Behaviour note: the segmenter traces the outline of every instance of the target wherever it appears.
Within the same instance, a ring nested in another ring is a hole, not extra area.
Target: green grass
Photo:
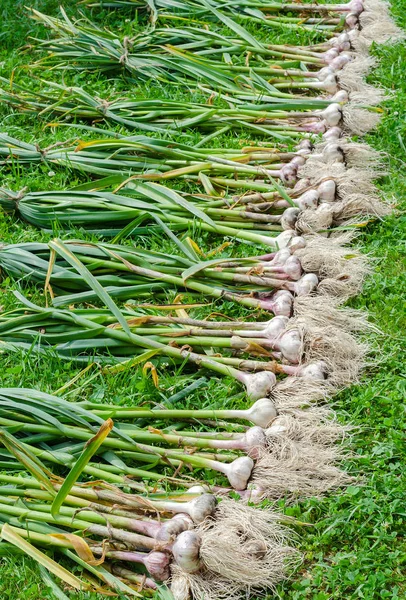
[[[353,455],[347,466],[359,479],[347,490],[319,500],[313,499],[285,510],[312,525],[299,532],[305,561],[295,578],[278,589],[281,598],[293,600],[309,598],[314,600],[397,599],[406,599],[406,509],[405,505],[406,411],[404,402],[406,387],[401,352],[405,345],[406,313],[404,304],[406,291],[404,253],[406,217],[400,212],[382,221],[370,225],[361,233],[360,244],[363,250],[371,255],[375,269],[361,296],[351,302],[353,307],[366,308],[384,334],[375,339],[371,365],[365,373],[360,384],[345,391],[333,400],[341,421],[360,427],[353,434]],[[396,200],[400,209],[405,207],[406,179],[405,175],[406,135],[406,48],[398,46],[373,49],[381,62],[369,80],[394,92],[385,105],[386,111],[380,128],[366,141],[387,154],[388,175],[379,182],[383,194]],[[172,369],[161,369],[160,374],[160,389],[155,389],[150,378],[132,370],[116,376],[101,376],[98,371],[86,387],[82,381],[68,389],[70,397],[138,404],[144,401],[157,401],[174,393],[201,375],[187,369],[178,374]],[[12,353],[1,355],[0,386],[32,386],[52,393],[69,381],[78,372],[74,365],[63,363],[51,355],[44,357]],[[27,35],[40,36],[41,29],[27,19],[23,6],[27,4],[49,14],[56,14],[58,2],[52,0],[22,1],[0,0],[0,56],[6,74],[32,60],[31,50],[21,56],[16,50],[26,43]],[[43,585],[36,567],[31,561],[20,557],[8,556],[0,559],[0,599],[39,600],[50,598],[50,590]],[[61,170],[51,174],[47,165],[37,168],[1,173],[0,185],[10,185],[16,190],[26,185],[35,190],[66,187],[84,179]],[[7,109],[0,107],[1,129],[12,134],[51,142],[69,135],[65,130],[43,131],[43,124],[28,116],[12,115]],[[202,406],[227,405],[244,401],[233,382],[211,378],[207,385],[182,401],[185,406],[198,402]],[[47,240],[47,236],[31,227],[0,214],[0,240],[7,243],[32,240]],[[95,94],[105,88],[104,77],[67,75],[68,79],[83,83],[88,81]],[[19,285],[4,278],[0,284],[3,305],[10,307],[14,301],[10,292]],[[123,16],[97,12],[94,16],[101,21],[106,18],[109,27],[118,27]],[[400,24],[406,25],[403,0],[394,0],[393,8]],[[129,85],[118,76],[108,84],[119,91]],[[99,598],[94,594],[72,594],[75,600],[87,600]],[[163,93],[147,85],[145,93]],[[160,248],[161,241],[156,237],[151,243]],[[197,236],[198,243],[205,244],[205,239]],[[227,308],[216,304],[215,311]],[[49,74],[58,81],[59,73]],[[36,299],[40,294],[30,289]]]

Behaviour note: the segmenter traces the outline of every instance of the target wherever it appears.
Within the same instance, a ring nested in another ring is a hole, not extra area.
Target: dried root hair
[[[336,174],[335,179],[337,187],[337,195],[339,199],[344,199],[350,195],[359,193],[360,189],[364,195],[377,195],[377,189],[374,183],[376,176],[373,170],[349,168],[347,169],[343,168],[340,173],[338,169],[336,169]]]
[[[369,270],[368,262],[365,256],[348,246],[355,238],[354,232],[341,232],[337,235],[328,237],[317,235],[305,235],[306,247],[298,250],[294,253],[300,259],[303,270],[307,272],[316,273],[320,280],[317,291],[324,295],[329,294],[344,299],[357,294],[361,290],[364,279]],[[300,300],[296,300],[299,307]],[[331,310],[326,304],[326,309]]]
[[[344,156],[344,164],[345,168],[354,168],[371,170],[376,178],[384,173],[384,153],[376,150],[367,144],[350,141],[345,138],[341,138],[337,143]],[[304,167],[308,164],[314,162],[319,169],[321,163],[324,164],[324,167],[343,163],[337,163],[334,161],[328,161],[322,154],[329,142],[323,141],[314,146],[314,154],[309,156],[302,170],[305,171]]]
[[[365,217],[376,218],[380,219],[392,213],[394,208],[388,203],[383,202],[378,198],[360,193],[361,194],[350,194],[345,200],[336,203],[333,207],[333,224],[340,225],[365,221]]]
[[[289,415],[300,421],[312,423],[317,423],[323,418],[327,418],[331,411],[324,405],[332,394],[336,391],[328,380],[314,381],[298,377],[289,376],[278,382],[269,395],[274,404],[277,411],[278,415]]]
[[[324,206],[321,210],[319,208],[313,209],[306,209],[300,212],[295,225],[295,229],[300,235],[326,231],[329,229],[333,222],[333,209],[326,210]]]
[[[371,131],[377,128],[383,115],[358,106],[354,103],[350,102],[348,104],[344,105],[342,110],[343,114],[343,118],[344,130],[349,133],[362,136]],[[375,104],[379,104],[381,100],[376,92],[376,88],[373,88],[371,95]],[[365,95],[367,95],[367,90]]]
[[[388,99],[393,95],[390,91],[367,84],[360,90],[351,92],[349,100],[343,107],[360,106],[378,106],[383,102]]]
[[[329,491],[349,484],[351,480],[349,476],[336,465],[344,457],[340,447],[327,447],[315,444],[307,440],[296,442],[284,436],[268,436],[269,451],[264,451],[256,462],[253,473],[252,481],[265,491],[265,495],[270,498],[288,497],[293,500],[302,497],[319,496]]]
[[[332,410],[328,413],[321,411],[319,421],[307,421],[299,420],[289,415],[280,415],[277,420],[278,426],[282,426],[285,430],[281,436],[295,442],[305,442],[325,447],[329,447],[338,442],[343,443],[347,438],[349,433],[353,428],[350,426],[345,426],[338,423],[335,419]],[[266,430],[268,443],[272,445],[274,436],[282,434],[278,433],[272,434],[272,428]]]
[[[314,185],[326,179],[335,179],[344,177],[346,171],[346,167],[343,163],[335,162],[326,164],[322,157],[318,154],[308,159],[304,165],[299,170],[299,178],[309,178]]]
[[[377,151],[367,144],[350,141],[343,139],[338,142],[339,147],[343,150],[345,158],[345,163],[347,168],[355,168],[372,170],[375,175],[378,176],[384,174],[384,153]]]
[[[334,326],[316,327],[309,327],[308,323],[305,318],[295,318],[290,320],[288,329],[298,329],[302,336],[302,359],[303,363],[322,361],[326,364],[328,380],[331,386],[341,387],[353,383],[358,380],[359,373],[365,365],[365,357],[370,349],[365,342],[362,343],[351,334]]]
[[[341,302],[337,299],[332,297],[308,296],[300,296],[295,298],[294,305],[294,315],[300,320],[304,320],[308,323],[310,327],[325,327],[332,326],[337,327],[342,331],[350,333],[364,333],[370,331],[377,332],[379,331],[373,324],[368,321],[368,314],[360,310],[340,306]]]
[[[334,224],[344,224],[360,215],[380,218],[390,213],[394,208],[392,204],[381,200],[378,195],[374,180],[384,173],[382,165],[382,153],[371,152],[367,145],[343,142],[346,152],[346,157],[351,165],[362,165],[364,160],[369,160],[362,169],[357,166],[347,166],[342,163],[335,162],[331,163],[324,163],[317,157],[307,161],[303,168],[303,175],[309,177],[314,187],[326,179],[333,179],[336,184],[336,198],[332,222]],[[336,204],[337,200],[342,202]]]
[[[355,91],[363,91],[365,86],[367,85],[364,80],[367,74],[376,66],[377,60],[375,57],[368,55],[354,55],[353,59],[344,66],[341,70],[337,72],[337,77],[341,88],[351,93]]]
[[[204,520],[195,531],[201,538],[200,557],[204,566],[200,572],[195,574],[185,574],[175,565],[172,569],[173,589],[177,594],[176,599],[183,600],[185,589],[189,589],[192,597],[201,600],[223,600],[247,597],[253,592],[260,592],[266,589],[273,589],[277,583],[284,579],[291,568],[298,565],[301,559],[300,554],[290,546],[291,541],[296,537],[291,529],[280,523],[289,519],[271,509],[260,509],[249,506],[243,501],[235,501],[225,497],[219,504],[213,516]]]
[[[405,33],[395,23],[390,13],[390,7],[389,3],[382,0],[364,0],[364,10],[359,17],[361,28],[360,34],[355,39],[353,43],[355,49],[359,52],[367,52],[372,43],[381,44],[390,42],[395,43],[405,39]]]

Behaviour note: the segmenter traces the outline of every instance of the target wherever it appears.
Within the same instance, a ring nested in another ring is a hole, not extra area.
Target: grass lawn
[[[341,421],[359,427],[353,432],[352,455],[347,467],[358,479],[347,490],[319,500],[312,499],[284,510],[310,525],[299,531],[305,562],[293,579],[277,589],[282,599],[400,599],[406,599],[406,443],[405,366],[402,362],[406,328],[405,227],[406,217],[399,213],[382,221],[369,224],[361,233],[359,243],[363,251],[370,255],[375,269],[362,294],[351,302],[354,307],[366,309],[384,333],[372,340],[371,367],[364,373],[360,384],[341,393],[333,401]],[[380,128],[367,138],[368,143],[385,153],[387,175],[378,182],[383,194],[396,200],[399,208],[406,207],[406,48],[399,44],[393,47],[376,47],[373,52],[381,62],[369,79],[371,83],[384,86],[390,92]],[[203,374],[184,369],[175,377],[173,368],[160,372],[159,389],[154,388],[151,378],[134,369],[116,376],[102,377],[95,371],[95,377],[85,386],[85,379],[68,388],[69,398],[81,397],[137,404],[144,400],[158,401],[162,396],[170,396]],[[34,59],[30,47],[22,55],[16,50],[24,45],[28,35],[44,35],[43,30],[28,19],[24,5],[37,8],[43,12],[56,15],[58,2],[53,0],[0,0],[0,74],[6,77]],[[51,356],[41,357],[4,352],[1,356],[0,386],[35,387],[47,392],[55,392],[70,381],[78,369]],[[0,600],[38,600],[51,598],[51,593],[40,578],[37,567],[30,560],[8,555],[0,559]],[[33,190],[62,188],[84,179],[79,175],[50,171],[48,165],[21,170],[17,168],[0,174],[0,185],[16,190],[27,186]],[[186,397],[179,405],[224,406],[246,402],[231,381],[211,378],[198,390]],[[55,141],[54,133],[43,128],[45,123],[29,116],[14,115],[5,107],[0,107],[1,131],[29,140]],[[0,238],[2,243],[50,239],[47,235],[0,213]],[[100,94],[106,87],[104,75],[81,76],[67,74],[65,78],[89,85],[90,90]],[[1,283],[1,304],[8,309],[15,304],[11,291],[20,285],[5,278]],[[400,24],[406,27],[405,0],[394,0],[393,12]],[[127,15],[105,13],[109,27],[118,27]],[[57,140],[79,135],[78,131],[59,128],[56,134]],[[71,594],[77,600],[102,598],[94,594]],[[126,90],[126,83],[119,77],[108,85]],[[41,302],[38,291],[24,287],[23,292]],[[218,145],[238,143],[236,138],[217,139]],[[204,248],[207,240],[194,231],[194,237]],[[144,93],[162,93],[146,84]],[[162,249],[162,240],[154,238],[151,244]],[[60,72],[46,74],[58,81]],[[215,311],[224,310],[224,305],[216,302]],[[240,245],[239,252],[249,252],[249,247]],[[100,12],[93,17],[100,19],[104,16]],[[132,25],[127,21],[123,26],[128,29]],[[74,8],[74,1],[65,3]],[[150,244],[152,240],[138,240]]]

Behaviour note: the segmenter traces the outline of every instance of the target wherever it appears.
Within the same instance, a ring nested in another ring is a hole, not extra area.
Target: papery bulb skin
[[[248,420],[262,428],[267,428],[277,416],[277,412],[274,404],[270,399],[265,397],[266,398],[261,398],[255,402],[247,412],[247,420]]]
[[[300,213],[300,209],[291,207],[285,210],[281,218],[281,225],[284,230],[295,230],[296,223]]]
[[[289,162],[290,166],[296,167],[298,168],[304,165],[306,161],[306,157],[308,153],[306,150],[306,153],[298,154]]]
[[[296,148],[299,150],[303,150],[311,151],[313,147],[313,146],[310,140],[307,139],[303,139],[297,144]]]
[[[352,0],[349,4],[349,8],[351,13],[356,15],[359,16],[364,10],[364,6],[362,0]]]
[[[345,23],[347,28],[351,30],[357,28],[359,24],[359,20],[358,15],[354,14],[355,13],[350,13],[345,19]]]
[[[251,458],[257,458],[260,452],[265,448],[266,444],[266,438],[264,430],[260,426],[255,426],[248,429],[244,437],[244,441],[246,446],[247,455]]]
[[[192,519],[194,523],[200,523],[207,517],[213,514],[217,503],[214,494],[205,493],[200,496],[193,499],[188,502],[188,514]]]
[[[330,94],[335,94],[338,90],[338,88],[337,79],[335,75],[330,75],[325,78],[322,83],[323,83],[323,89],[324,89]]]
[[[324,53],[324,59],[327,64],[328,64],[337,57],[339,53],[337,49],[333,47]]]
[[[323,81],[327,78],[333,76],[335,76],[335,71],[330,65],[326,67],[324,67],[318,71],[317,76],[317,77],[319,81]]]
[[[300,376],[304,378],[304,379],[320,381],[318,380],[325,380],[327,376],[328,370],[327,364],[323,361],[317,361],[319,362],[310,363],[301,367],[300,370]]]
[[[254,466],[254,462],[249,456],[244,456],[236,459],[231,463],[227,465],[227,472],[226,474],[230,484],[235,490],[245,490],[247,486],[248,481],[251,476]]]
[[[202,494],[208,492],[209,492],[209,487],[205,485],[195,485],[187,489],[186,492],[186,493],[195,494]],[[177,516],[176,514],[175,517]]]
[[[257,400],[266,397],[276,384],[276,378],[273,372],[267,371],[261,371],[254,373],[246,374],[245,381],[246,390],[248,397],[252,400]]]
[[[302,337],[299,331],[293,329],[283,334],[278,341],[278,347],[282,353],[283,357],[292,364],[298,364],[300,361],[302,353],[302,348],[303,344]]]
[[[291,246],[293,238],[295,238],[296,234],[293,230],[285,230],[277,236],[276,241],[279,249],[282,249]]]
[[[336,37],[330,39],[328,43],[333,47],[337,48],[342,44],[350,41],[349,38],[348,34],[344,32]]]
[[[287,427],[282,422],[278,422],[277,418],[272,425],[268,428],[265,431],[266,437],[277,437],[281,435],[284,435],[287,431]]]
[[[342,135],[342,131],[340,127],[336,126],[335,126],[333,127],[332,127],[322,136],[324,141],[332,142],[336,142],[340,139]]]
[[[352,43],[359,37],[360,33],[360,31],[356,28],[351,28],[345,33],[347,34],[350,41],[350,43]]]
[[[341,105],[337,103],[331,104],[325,109],[321,113],[329,128],[336,126],[341,122],[342,118],[342,112]]]
[[[172,551],[175,562],[181,569],[187,573],[194,573],[199,571],[202,565],[199,557],[200,549],[200,538],[194,531],[183,531],[177,538],[172,547]]]
[[[337,47],[337,49],[341,52],[346,52],[351,50],[351,44],[349,40],[348,42],[344,42]]]
[[[299,193],[305,190],[311,186],[311,180],[308,178],[302,178],[304,179],[299,179],[296,183],[293,189],[294,194],[295,193]]]
[[[309,209],[313,209],[317,207],[319,200],[319,191],[312,189],[305,192],[300,196],[294,200],[298,207],[302,210]]]
[[[280,290],[273,295],[272,300],[268,302],[272,308],[270,309],[274,312],[275,316],[281,316],[290,317],[292,312],[293,306],[293,296],[289,291],[285,290]],[[265,308],[265,300],[262,307]]]
[[[328,143],[324,148],[323,153],[323,158],[328,162],[334,162],[345,163],[345,158],[344,153],[341,147],[337,144],[332,143]]]
[[[182,523],[185,530],[188,529],[193,529],[194,526],[193,521],[189,514],[185,513],[175,513],[172,518],[171,521],[178,522]],[[193,486],[196,488],[200,488],[204,491],[199,492],[202,494],[203,493],[208,493],[208,486]],[[190,492],[190,488],[184,493],[186,493]]]
[[[330,99],[337,103],[347,103],[349,100],[349,95],[347,91],[345,90],[340,90]]]
[[[289,163],[283,166],[280,171],[280,177],[284,184],[291,188],[295,183],[297,178],[297,174],[298,168],[296,165],[291,165],[293,164]]]
[[[313,133],[316,134],[321,134],[325,132],[327,128],[327,124],[324,120],[318,121],[305,124],[302,125],[302,128],[307,132]]]
[[[297,236],[295,237],[294,237],[289,245],[289,247],[292,253],[296,252],[297,250],[302,249],[306,247],[306,239],[301,236]]]
[[[292,255],[291,252],[289,248],[285,248],[276,252],[271,262],[272,266],[283,266],[291,255]]]
[[[330,67],[336,71],[340,70],[347,64],[351,61],[351,56],[345,53],[340,53],[340,55],[335,58],[330,64]]]
[[[309,295],[311,293],[316,289],[318,284],[318,280],[317,276],[313,273],[308,273],[303,276],[300,280],[295,283],[295,293],[299,296]]]
[[[285,316],[276,316],[269,321],[264,329],[265,335],[270,338],[275,338],[281,334],[286,328],[289,322],[289,318]]]
[[[150,574],[155,580],[160,581],[166,581],[170,576],[170,568],[169,570],[170,560],[168,554],[158,551],[151,551],[147,556],[144,562],[144,564]]]
[[[155,538],[160,541],[169,542],[167,543],[174,541],[179,534],[184,531],[190,529],[193,524],[192,519],[188,515],[180,514],[175,516],[169,520],[164,522],[161,526]]]
[[[291,281],[295,281],[299,280],[303,273],[300,260],[297,256],[291,256],[286,262],[284,267],[284,271]]]
[[[318,186],[318,192],[320,197],[320,201],[324,203],[333,203],[336,198],[336,184],[334,180],[330,179],[323,182]]]

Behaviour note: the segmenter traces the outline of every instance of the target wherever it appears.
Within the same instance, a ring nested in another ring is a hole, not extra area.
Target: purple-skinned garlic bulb
[[[169,568],[170,560],[168,554],[158,551],[152,551],[144,558],[146,559],[142,562],[150,574],[155,580],[160,581],[164,581],[168,580],[170,576],[170,572]]]
[[[280,177],[284,184],[291,188],[295,183],[297,178],[298,167],[289,163],[283,166],[280,171]]]
[[[189,529],[193,526],[193,522],[190,516],[182,513],[175,516],[171,519],[162,523],[162,524],[155,538],[160,541],[170,542],[175,540],[178,535],[182,532]]]
[[[270,265],[275,266],[283,266],[292,254],[289,248],[282,248],[284,249],[280,250],[274,254],[273,258],[269,261]]]
[[[329,64],[332,60],[334,60],[339,54],[339,52],[335,47],[331,48],[322,55],[324,59],[325,63]]]
[[[340,139],[342,135],[342,131],[340,127],[336,126],[329,128],[327,132],[322,136],[324,141],[331,142],[336,142]]]
[[[358,15],[354,13],[350,13],[345,19],[345,24],[346,26],[349,30],[357,28],[359,24],[359,20]]]
[[[273,295],[271,299],[267,300],[260,300],[260,307],[264,310],[269,310],[273,312],[277,316],[291,316],[293,305],[293,295],[287,290],[279,290]]]
[[[350,10],[352,14],[354,14],[358,16],[364,11],[364,5],[362,0],[351,0],[351,1],[348,5],[348,10]]]
[[[347,64],[352,60],[352,58],[349,54],[345,53],[340,53],[336,58],[331,61],[330,66],[332,68],[336,71],[340,70]]]

